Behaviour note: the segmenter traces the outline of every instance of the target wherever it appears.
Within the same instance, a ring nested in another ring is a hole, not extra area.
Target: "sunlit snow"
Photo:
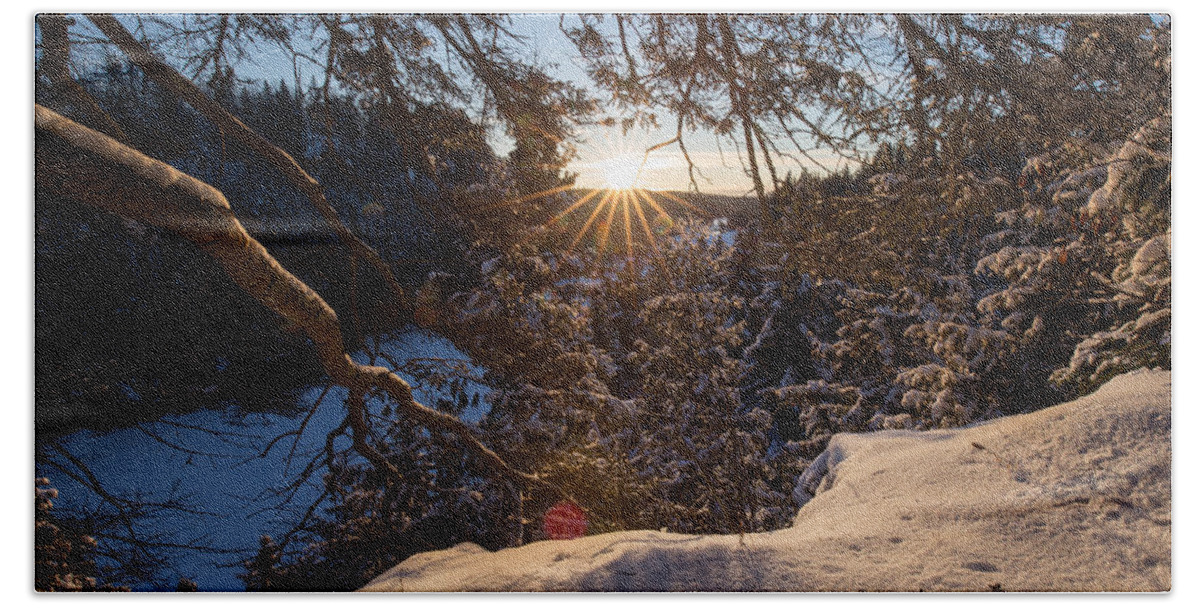
[[[961,429],[919,432],[903,431],[835,435],[823,457],[825,470],[814,496],[799,512],[791,528],[768,533],[718,536],[683,535],[652,531],[615,532],[566,541],[545,541],[492,553],[471,544],[413,556],[369,583],[363,591],[670,590],[943,590],[1165,591],[1171,589],[1170,372],[1144,370],[1119,376],[1091,395],[1059,406]]]

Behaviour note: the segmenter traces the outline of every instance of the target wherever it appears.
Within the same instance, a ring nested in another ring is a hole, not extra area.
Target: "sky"
[[[635,174],[638,178],[638,186],[654,190],[687,190],[690,185],[686,162],[677,146],[671,145],[646,155],[647,149],[671,139],[676,135],[673,128],[637,128],[625,134],[620,126],[607,127],[594,125],[581,128],[576,158],[567,166],[567,170],[578,174],[577,185],[584,188],[627,187],[625,183],[610,183],[610,174]],[[527,14],[514,17],[516,31],[527,36],[532,56],[538,61],[553,64],[551,74],[594,91],[579,53],[559,28],[559,14]],[[703,191],[725,194],[744,194],[753,190],[752,182],[746,175],[734,150],[719,150],[715,137],[702,133],[684,134],[689,153],[703,177],[697,179],[697,184]]]
[[[573,144],[576,154],[565,170],[578,175],[576,185],[582,188],[627,187],[633,185],[652,190],[689,190],[692,186],[687,164],[679,147],[671,144],[646,155],[647,149],[675,138],[674,116],[660,116],[659,121],[670,126],[653,128],[636,127],[627,133],[619,126],[583,125],[577,131]],[[513,15],[513,32],[525,37],[525,57],[545,68],[553,76],[584,88],[603,102],[606,94],[592,85],[577,50],[559,28],[560,15],[555,13],[531,13]],[[720,141],[709,132],[684,132],[684,140],[696,169],[695,186],[704,192],[732,195],[752,195],[753,186],[739,154],[740,148],[728,139]],[[240,77],[277,84],[282,81],[292,87],[294,79],[292,58],[284,52],[270,45],[265,45],[235,65]],[[493,133],[493,146],[499,154],[506,154],[513,143],[497,128]],[[308,83],[322,78],[315,66],[301,62],[301,83]],[[774,159],[781,175],[791,171],[799,173],[801,165],[790,159]],[[830,167],[837,167],[837,159],[831,154],[818,150],[811,153]],[[624,117],[615,107],[607,106],[601,111],[618,120]],[[79,65],[87,62],[81,52],[74,57]],[[568,14],[566,23],[573,26],[575,17]],[[636,177],[636,184],[627,183]]]
[[[689,190],[692,186],[686,160],[678,146],[672,144],[646,154],[648,149],[675,138],[674,116],[659,116],[662,126],[655,128],[636,127],[627,133],[619,126],[585,125],[580,131],[576,158],[567,166],[567,170],[578,174],[577,185],[584,188],[629,187],[626,176],[634,174],[637,186],[652,190]],[[684,141],[696,169],[696,187],[705,192],[730,195],[753,195],[753,183],[747,173],[738,147],[729,140],[719,141],[711,132],[684,132]],[[602,100],[604,94],[592,86],[578,51],[559,29],[559,14],[527,14],[515,16],[516,31],[527,34],[533,58],[555,65],[552,74],[596,92]],[[791,159],[775,159],[781,175],[790,170],[799,173],[801,166]],[[817,150],[813,155],[826,162],[826,166],[836,166],[836,159]],[[618,119],[623,117],[614,107],[606,110]],[[573,16],[568,15],[567,26],[572,25]]]
[[[675,138],[674,116],[659,116],[660,122],[666,125],[655,128],[635,128],[626,134],[620,126],[584,126],[580,131],[576,158],[567,166],[567,170],[578,174],[577,185],[585,188],[628,187],[627,183],[611,183],[612,175],[633,174],[637,176],[637,186],[652,190],[689,190],[691,186],[686,160],[677,145],[670,145],[646,154],[647,149]],[[698,172],[695,185],[703,192],[732,195],[753,194],[753,185],[735,146],[728,140],[720,142],[710,132],[684,132],[684,142]],[[603,95],[591,84],[578,51],[559,28],[560,14],[523,14],[514,16],[515,32],[526,35],[532,56],[541,63],[553,64],[552,75],[589,89],[603,99]],[[791,170],[798,173],[801,166],[788,159],[776,159],[781,174]],[[837,161],[829,154],[822,154],[818,151],[813,155],[834,167]],[[566,25],[574,25],[573,16],[568,15]],[[621,118],[611,106],[607,111]]]

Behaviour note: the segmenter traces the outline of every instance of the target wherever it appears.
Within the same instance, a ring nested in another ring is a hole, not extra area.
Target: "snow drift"
[[[805,501],[791,528],[763,534],[704,536],[638,531],[604,534],[567,541],[544,541],[491,553],[471,543],[411,557],[369,583],[363,591],[685,591],[690,590],[869,591],[1167,591],[1171,584],[1171,453],[1170,372],[1142,370],[1117,377],[1092,394],[1067,404],[960,429],[919,432],[903,431],[835,435],[821,460],[823,470],[813,469],[795,494]]]

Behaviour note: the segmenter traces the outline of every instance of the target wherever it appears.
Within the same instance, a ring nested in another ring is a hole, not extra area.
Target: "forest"
[[[958,427],[1069,402],[1127,371],[1171,367],[1171,21],[1160,15],[792,14],[563,14],[340,14],[37,15],[35,26],[35,588],[39,590],[355,590],[409,556],[470,541],[493,551],[557,537],[551,513],[576,513],[589,534],[628,530],[740,535],[783,528],[795,518],[797,481],[837,433]],[[207,477],[225,450],[280,464],[261,476],[251,506],[270,520],[230,545],[172,523],[197,515],[216,527],[229,513],[167,480],[109,469],[105,436],[135,452],[151,445],[176,454],[183,477]],[[653,138],[599,188],[585,187],[598,129]],[[672,154],[677,188],[651,189],[638,185],[652,155]],[[740,173],[735,184],[714,183],[716,150]]]

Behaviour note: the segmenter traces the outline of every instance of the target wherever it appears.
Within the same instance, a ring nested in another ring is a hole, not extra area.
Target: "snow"
[[[1086,206],[1086,211],[1092,215],[1099,215],[1122,207],[1122,198],[1126,191],[1135,186],[1138,178],[1137,173],[1140,167],[1147,165],[1169,165],[1171,158],[1170,143],[1171,116],[1167,115],[1150,121],[1122,145],[1120,149],[1107,164],[1107,178],[1103,185],[1092,193]],[[1166,151],[1154,149],[1166,147]]]
[[[895,194],[900,187],[908,183],[910,180],[907,176],[894,173],[883,173],[871,176],[868,180],[868,184],[872,186],[873,193],[878,196],[885,196]]]
[[[545,541],[491,553],[472,544],[415,555],[369,583],[363,591],[557,591],[822,590],[982,591],[997,588],[1010,591],[1165,591],[1171,588],[1171,372],[1142,370],[1117,377],[1091,395],[1055,407],[955,430],[901,431],[835,435],[817,468],[805,475],[795,496],[806,502],[790,528],[764,534],[706,536],[647,531],[608,533],[566,541]]]
[[[253,551],[260,534],[278,535],[293,525],[294,508],[302,508],[320,495],[319,478],[300,489],[290,509],[275,509],[276,502],[264,495],[272,488],[287,485],[310,455],[323,446],[326,434],[341,423],[346,389],[334,387],[309,423],[298,445],[297,460],[290,468],[286,461],[291,440],[280,443],[264,457],[258,456],[267,440],[297,427],[299,418],[271,414],[253,415],[240,424],[228,421],[221,412],[203,411],[170,418],[166,421],[224,433],[225,441],[207,432],[156,425],[150,427],[173,442],[193,450],[220,456],[193,456],[149,439],[134,428],[105,433],[81,432],[63,439],[69,449],[90,465],[108,490],[122,496],[140,495],[149,500],[184,499],[191,506],[216,515],[181,513],[140,523],[144,534],[161,534],[167,542],[184,543],[197,538],[219,549]],[[235,577],[242,569],[220,566],[241,559],[234,556],[190,551],[173,556],[168,573],[194,579],[203,591],[241,591],[244,585]],[[400,363],[415,357],[470,361],[446,339],[424,330],[410,328],[374,345]],[[100,499],[71,479],[52,470],[47,474],[61,494],[55,508],[89,511],[99,506]],[[414,384],[414,396],[432,406],[443,393],[401,371],[400,375]],[[484,402],[461,413],[466,423],[477,423],[489,406]],[[301,409],[309,409],[323,391],[316,386],[298,396]],[[486,391],[482,386],[469,381],[464,385],[468,396]],[[483,369],[468,363],[467,371],[481,377]],[[370,362],[367,354],[359,352],[354,355],[359,362]]]

